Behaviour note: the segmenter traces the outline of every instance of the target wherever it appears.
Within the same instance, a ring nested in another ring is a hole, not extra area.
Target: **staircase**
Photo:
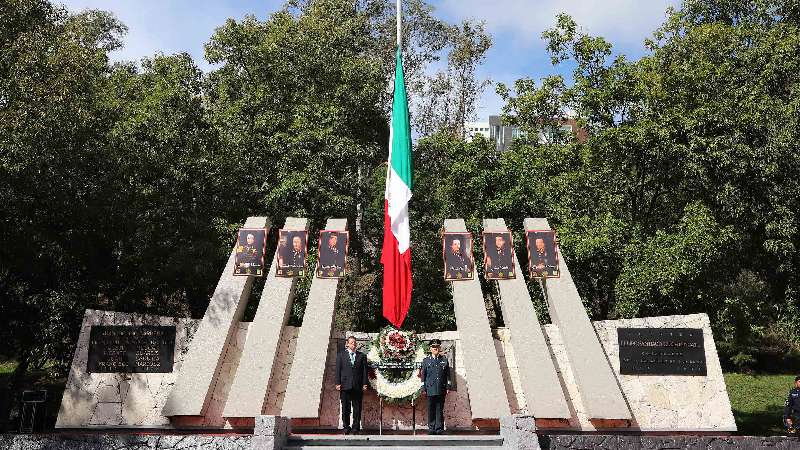
[[[498,435],[464,434],[440,435],[359,435],[293,434],[288,437],[287,450],[313,449],[322,450],[364,450],[368,448],[380,448],[384,447],[403,450],[421,449],[432,447],[439,450],[458,449],[488,449],[498,450],[503,448],[503,438]]]

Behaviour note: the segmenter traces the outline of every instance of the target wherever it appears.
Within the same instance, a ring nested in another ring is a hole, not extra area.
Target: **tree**
[[[477,101],[485,88],[492,82],[488,79],[477,80],[476,70],[482,63],[492,43],[490,35],[485,31],[485,23],[465,20],[458,26],[448,27],[448,45],[447,68],[427,78],[416,112],[415,125],[422,135],[429,136],[444,130],[462,139],[465,138],[465,123],[473,118]]]
[[[0,335],[5,344],[3,353],[13,355],[18,363],[0,402],[0,428],[4,428],[11,405],[10,393],[15,391],[28,367],[40,365],[67,352],[62,337],[71,332],[64,329],[83,311],[79,306],[106,278],[91,276],[100,267],[107,267],[110,251],[108,209],[101,203],[109,188],[104,172],[111,162],[104,158],[102,129],[108,126],[108,112],[98,100],[109,71],[107,53],[119,46],[124,27],[109,14],[94,11],[70,16],[61,8],[40,0],[5,1],[0,12],[0,164],[0,215],[3,219],[0,237],[0,315],[5,319]]]
[[[609,61],[612,46],[605,40],[585,34],[569,16],[559,16],[556,27],[543,33],[554,63],[570,60],[575,68],[571,87],[556,77],[546,78],[539,86],[531,80],[518,80],[514,92],[502,85],[498,91],[507,98],[506,115],[530,131],[570,110],[591,135],[584,145],[567,140],[556,146],[524,141],[515,151],[543,161],[527,166],[538,171],[539,177],[529,183],[545,204],[560,233],[562,245],[590,311],[598,318],[707,311],[723,342],[722,348],[737,352],[771,332],[799,338],[798,321],[788,318],[785,311],[798,311],[798,216],[798,161],[797,144],[798,70],[800,42],[796,8],[781,0],[763,2],[687,0],[679,10],[670,10],[668,19],[647,43],[651,53],[635,62],[620,55]],[[531,181],[534,172],[519,170],[519,176]]]

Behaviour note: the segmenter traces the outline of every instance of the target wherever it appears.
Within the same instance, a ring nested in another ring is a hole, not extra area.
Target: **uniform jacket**
[[[284,267],[302,268],[305,264],[304,256],[302,251],[296,252],[291,248],[287,253],[287,255],[284,259]]]
[[[792,417],[796,418],[800,417],[800,389],[794,388],[789,391],[785,404],[783,417],[785,418]]]
[[[331,248],[331,247],[324,246],[324,251],[320,251],[320,265],[321,269],[335,269],[340,270],[341,268],[337,261],[340,252],[338,248]]]
[[[363,352],[355,351],[355,364],[351,364],[349,355],[347,350],[338,351],[336,363],[336,384],[341,386],[341,390],[348,390],[353,389],[362,390],[362,386],[368,384],[367,372],[368,368],[366,357]]]
[[[466,272],[470,272],[472,269],[472,263],[469,257],[463,252],[453,253],[451,249],[451,254],[449,264],[449,270],[454,273],[459,271]]]
[[[446,395],[449,375],[449,364],[446,358],[441,354],[436,358],[429,356],[423,360],[421,370],[421,376],[423,383],[423,389],[427,396]]]

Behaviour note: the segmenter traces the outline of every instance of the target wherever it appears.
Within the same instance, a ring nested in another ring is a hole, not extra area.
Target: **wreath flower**
[[[367,359],[371,367],[368,374],[368,379],[371,386],[386,402],[397,404],[407,403],[418,397],[421,391],[422,383],[418,376],[418,369],[426,356],[427,346],[419,341],[415,332],[398,330],[392,327],[385,327],[371,343],[367,355]]]

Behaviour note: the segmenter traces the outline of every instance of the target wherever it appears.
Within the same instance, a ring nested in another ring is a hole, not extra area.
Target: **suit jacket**
[[[440,354],[436,359],[431,356],[426,357],[423,361],[421,369],[421,376],[423,383],[423,389],[427,396],[446,395],[449,375],[449,364],[447,358]]]
[[[349,355],[347,350],[342,350],[337,353],[336,366],[336,384],[341,386],[341,390],[357,389],[358,391],[362,391],[362,386],[368,384],[368,376],[367,374],[368,366],[365,353],[355,351],[355,364],[351,365]]]

